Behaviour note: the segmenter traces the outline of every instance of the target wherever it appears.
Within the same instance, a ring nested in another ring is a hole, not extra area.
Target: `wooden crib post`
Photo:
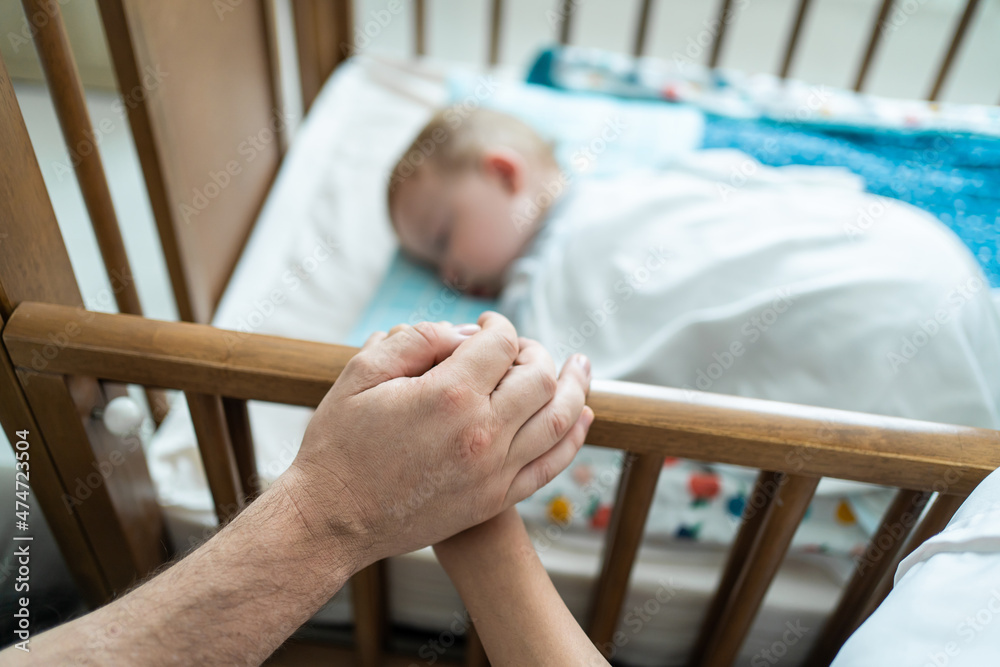
[[[796,530],[804,515],[819,482],[819,478],[796,475],[786,475],[783,483],[777,488],[775,500],[770,503],[749,552],[741,562],[737,563],[731,558],[727,566],[737,568],[739,573],[731,590],[719,589],[716,594],[725,598],[721,613],[715,625],[706,631],[710,633],[705,652],[698,663],[707,667],[727,667],[733,663],[757,613],[767,591],[782,562]]]
[[[857,559],[854,574],[845,589],[838,604],[824,625],[819,639],[810,652],[805,664],[814,665],[829,665],[842,645],[864,620],[862,616],[868,602],[884,577],[891,574],[890,569],[899,554],[930,496],[926,491],[899,490],[883,518],[879,528],[869,542],[869,550],[873,555],[870,559],[867,553]]]
[[[125,588],[164,560],[163,524],[141,448],[113,437],[90,415],[121,389],[103,387],[90,377],[55,374],[49,368],[82,329],[72,322],[47,332],[46,346],[18,367],[10,362],[5,339],[2,354],[0,417],[13,446],[20,440],[28,441],[32,492],[48,521],[70,569],[90,604],[97,604]],[[0,211],[0,314],[5,326],[20,303],[29,300],[80,307],[83,302],[6,69],[0,62],[0,191],[5,195]],[[27,438],[17,438],[16,432],[28,430]]]
[[[595,645],[607,655],[606,647],[613,644],[614,634],[619,622],[632,570],[644,532],[646,520],[663,464],[663,456],[654,454],[637,454],[627,452],[607,533],[601,573],[592,594],[590,621],[588,635]]]
[[[49,15],[46,21],[38,23],[34,42],[48,82],[53,102],[92,226],[118,309],[123,313],[142,315],[142,310],[129,260],[125,248],[100,155],[77,67],[72,54],[59,5],[42,0],[23,0],[24,11],[28,17],[41,13]],[[153,388],[144,388],[149,408],[157,426],[168,411],[168,401],[163,391]]]

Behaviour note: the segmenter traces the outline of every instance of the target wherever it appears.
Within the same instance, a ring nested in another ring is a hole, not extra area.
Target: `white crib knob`
[[[139,431],[144,420],[144,415],[139,405],[129,396],[120,396],[111,400],[103,410],[103,422],[108,431],[117,436],[122,437],[133,434]]]

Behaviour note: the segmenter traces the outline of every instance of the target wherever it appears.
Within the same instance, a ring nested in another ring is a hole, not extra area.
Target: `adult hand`
[[[518,337],[509,320],[490,311],[480,317],[478,326],[453,327],[449,323],[405,325],[374,335],[354,357],[319,406],[307,430],[299,453],[285,477],[300,513],[312,533],[336,539],[342,557],[344,545],[352,545],[355,571],[378,559],[428,546],[493,516],[535,492],[569,464],[581,445],[594,413],[583,405],[590,383],[590,364],[582,354],[569,358],[558,377],[551,357],[538,343]]]

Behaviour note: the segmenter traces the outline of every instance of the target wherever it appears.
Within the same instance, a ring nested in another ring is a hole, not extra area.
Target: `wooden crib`
[[[254,334],[234,338],[208,324],[281,162],[285,137],[273,4],[262,0],[99,0],[100,11],[146,183],[182,323],[143,318],[57,2],[23,0],[69,150],[121,315],[86,312],[6,69],[0,68],[0,186],[0,313],[3,329],[0,417],[16,451],[30,450],[32,488],[82,593],[93,606],[105,602],[169,559],[164,523],[141,447],[110,435],[97,415],[129,383],[145,386],[155,417],[163,417],[162,387],[185,391],[218,516],[224,522],[258,492],[247,399],[316,406],[356,349]],[[673,456],[762,468],[689,664],[732,665],[822,476],[882,484],[900,489],[872,539],[873,566],[855,571],[807,664],[828,665],[842,643],[886,596],[897,563],[918,544],[942,528],[968,493],[1000,463],[1000,432],[809,407],[617,382],[595,382],[589,402],[597,415],[588,442],[628,451],[586,629],[598,647],[612,643],[663,458]],[[292,641],[273,659],[282,664],[409,664],[387,652],[386,577],[380,562],[353,578],[354,647]],[[353,27],[350,1],[292,0],[303,107],[307,109],[323,82],[350,52]],[[230,160],[235,146],[256,136],[258,155],[220,189],[194,225],[187,225],[180,204]],[[979,2],[968,0],[930,90],[931,100],[939,93]],[[894,0],[883,0],[871,27],[855,88],[864,82]],[[810,1],[800,0],[784,52],[780,74],[788,74]],[[490,0],[489,62],[497,63],[504,2]],[[719,22],[708,64],[717,63],[731,16],[731,0],[720,0]],[[646,43],[652,0],[641,0],[632,49],[640,55]],[[424,54],[425,1],[411,4],[416,54]],[[576,1],[560,0],[553,9],[561,18],[558,39],[568,42]],[[487,664],[473,631],[466,642],[466,665]],[[171,74],[152,91],[148,80],[159,68]]]

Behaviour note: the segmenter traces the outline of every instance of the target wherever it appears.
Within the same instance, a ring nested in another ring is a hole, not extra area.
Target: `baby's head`
[[[481,109],[471,111],[451,107],[436,114],[407,149],[391,174],[388,196],[389,213],[403,249],[413,257],[434,267],[446,282],[473,295],[493,296],[501,289],[504,271],[521,253],[536,232],[552,198],[549,193],[560,174],[551,146],[528,126],[507,114]]]

